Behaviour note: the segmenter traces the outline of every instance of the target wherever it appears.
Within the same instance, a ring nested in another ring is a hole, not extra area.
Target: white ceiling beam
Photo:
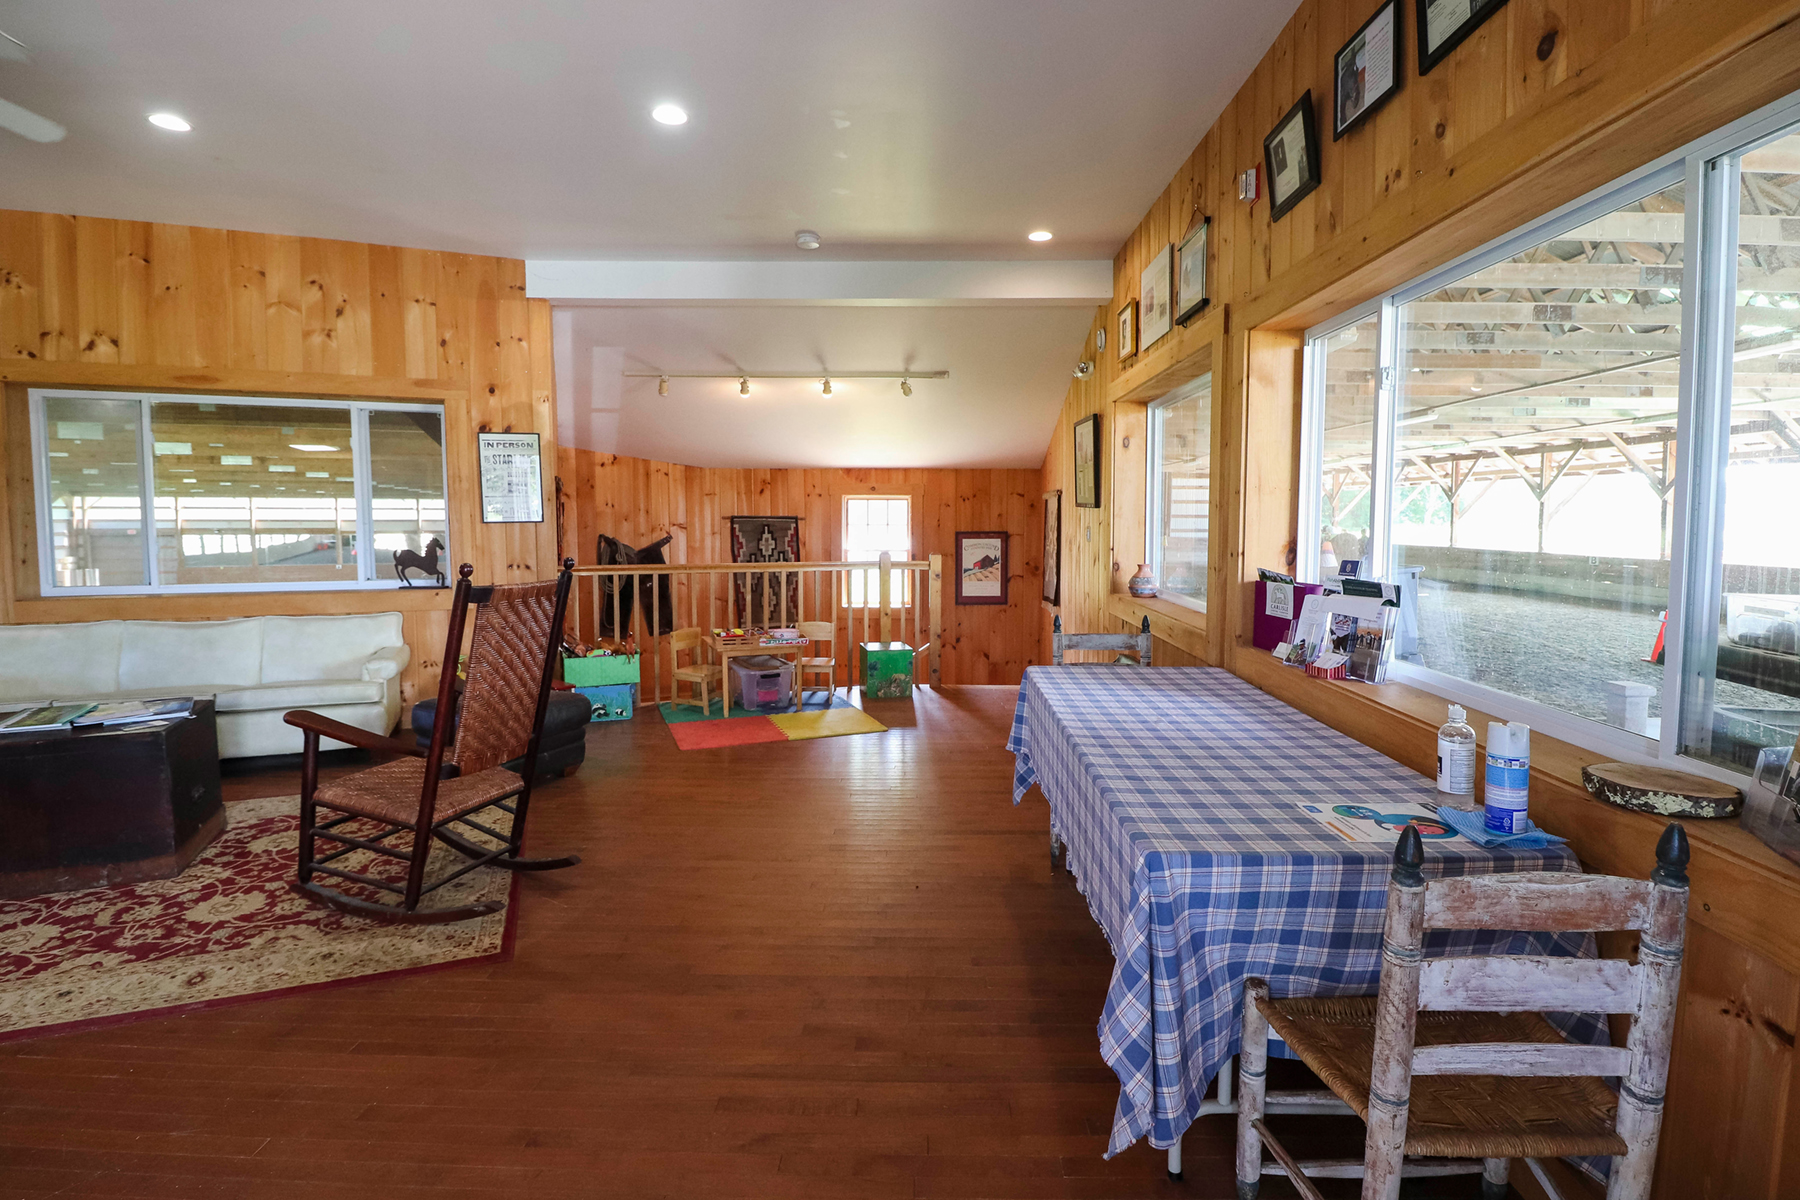
[[[1107,260],[1023,261],[771,261],[526,260],[526,295],[571,305],[644,306],[756,304],[914,306],[995,305],[1020,306],[1090,306],[1111,301],[1114,265]]]

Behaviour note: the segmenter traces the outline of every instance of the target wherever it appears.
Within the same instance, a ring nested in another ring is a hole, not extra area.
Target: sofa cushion
[[[307,680],[336,680],[361,678],[363,663],[382,648],[404,645],[401,613],[395,612],[365,614],[264,617],[261,650],[260,682],[271,683]]]
[[[218,687],[246,686],[261,683],[262,617],[230,620],[181,622],[133,621],[125,624],[119,662],[118,687],[128,689],[157,688],[179,689],[203,684]]]
[[[118,691],[120,646],[124,621],[108,621],[91,623],[0,626],[0,700],[24,700],[64,697],[106,696]]]
[[[278,709],[283,711],[349,704],[378,703],[384,698],[385,688],[382,682],[338,679],[264,684],[224,691],[217,693],[216,707],[219,712],[239,712]]]

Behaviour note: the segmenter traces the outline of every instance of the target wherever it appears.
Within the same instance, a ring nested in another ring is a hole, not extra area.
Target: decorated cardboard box
[[[604,656],[576,657],[564,657],[563,672],[564,681],[579,689],[606,685],[635,684],[640,682],[640,656],[617,654]]]
[[[575,688],[576,693],[587,699],[591,706],[591,721],[629,720],[633,713],[637,689],[637,683],[616,683],[596,686],[580,686]]]
[[[886,643],[874,642],[860,644],[859,650],[866,699],[893,699],[910,698],[913,679],[914,649],[904,642],[891,641]]]

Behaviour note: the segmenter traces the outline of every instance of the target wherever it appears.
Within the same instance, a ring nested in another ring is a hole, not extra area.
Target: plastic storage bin
[[[773,655],[737,657],[731,660],[730,694],[733,700],[743,708],[758,711],[775,711],[793,708],[792,692],[794,663]]]

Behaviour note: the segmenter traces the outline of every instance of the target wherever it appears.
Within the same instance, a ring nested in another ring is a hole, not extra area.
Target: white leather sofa
[[[302,749],[302,732],[283,723],[284,712],[303,708],[384,735],[392,733],[401,711],[399,674],[410,661],[399,612],[354,615],[272,616],[216,621],[121,621],[36,625],[0,625],[0,703],[214,695],[221,758],[297,753]],[[344,744],[325,739],[322,748],[341,749]]]

